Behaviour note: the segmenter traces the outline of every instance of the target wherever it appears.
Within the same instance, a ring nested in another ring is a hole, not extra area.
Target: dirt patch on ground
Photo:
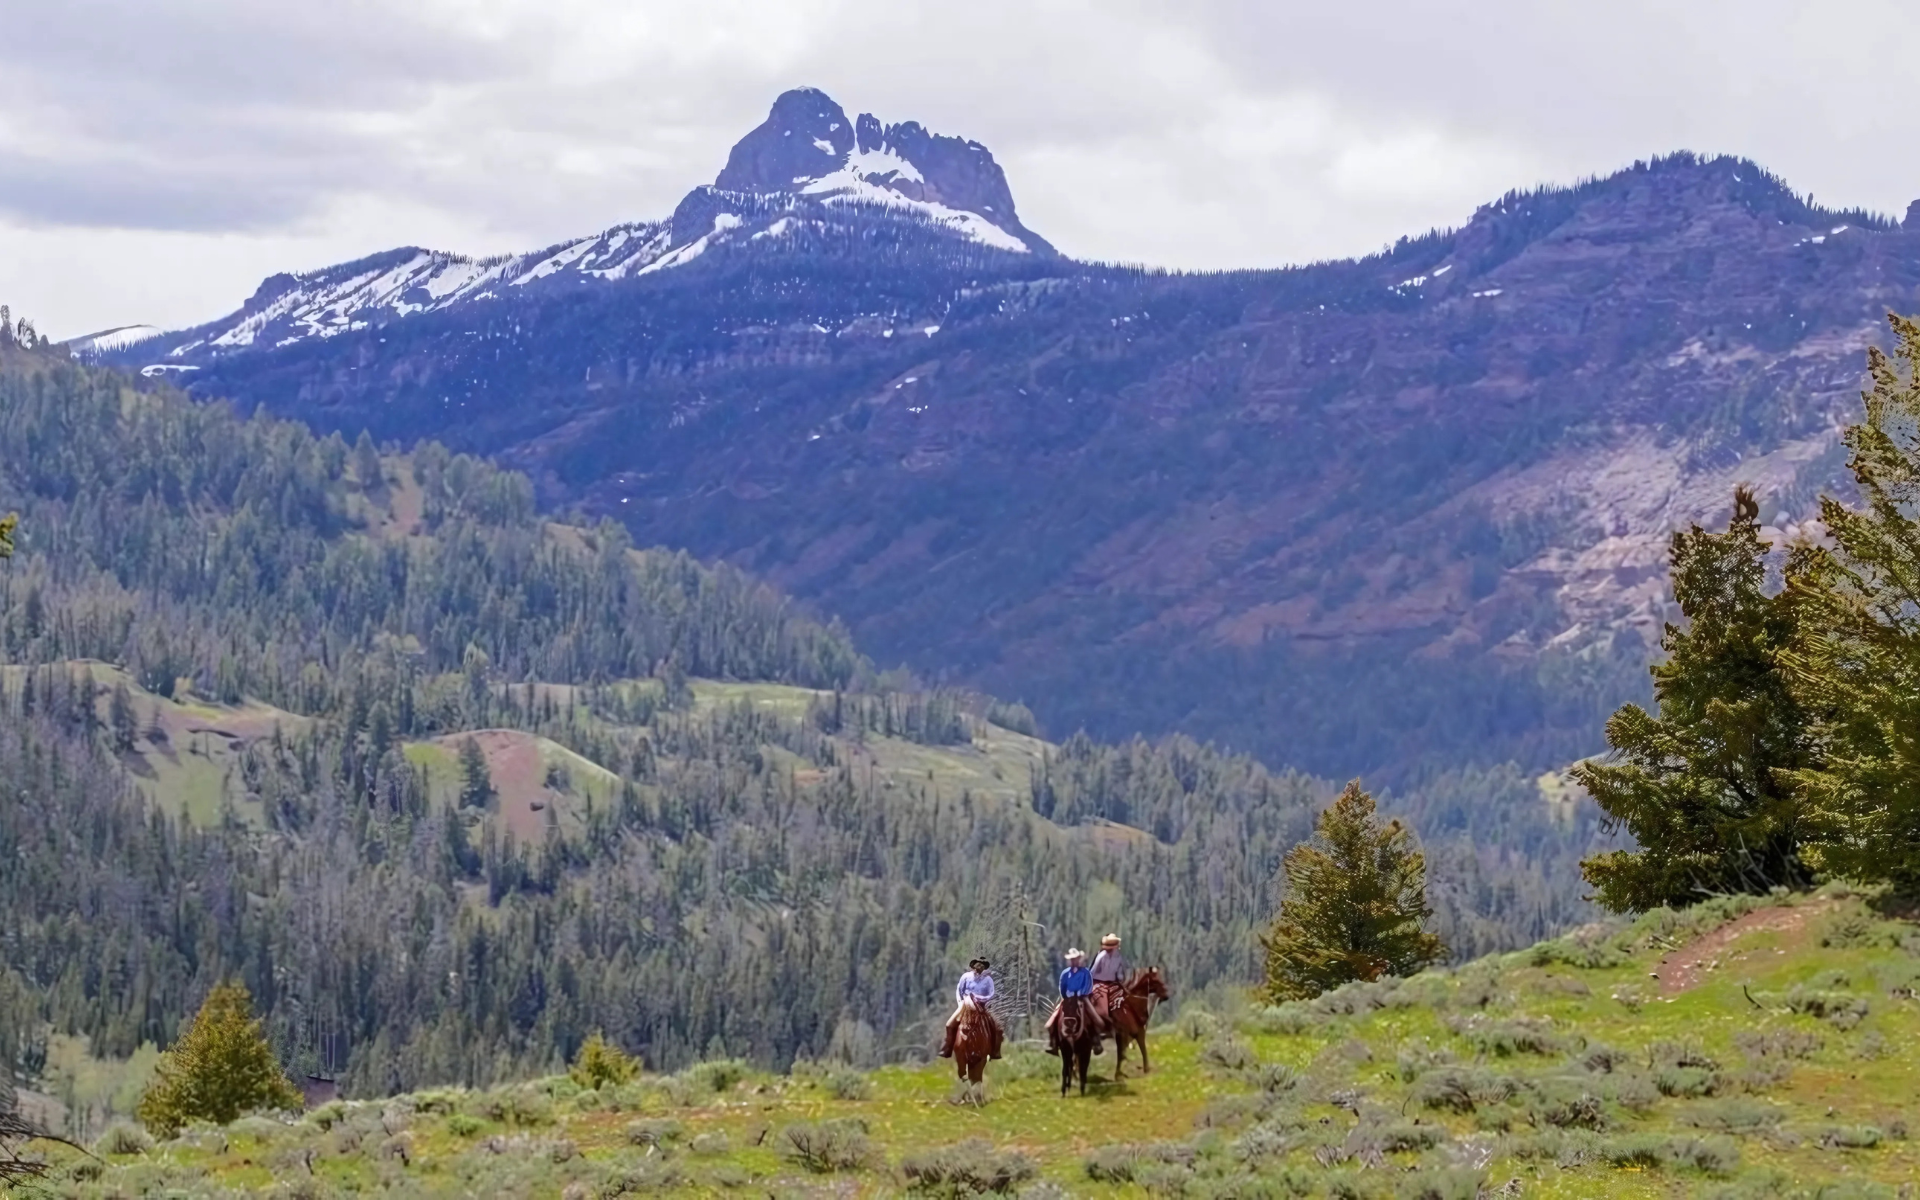
[[[1767,932],[1789,935],[1803,934],[1811,921],[1832,911],[1838,903],[1828,900],[1805,905],[1772,907],[1753,911],[1723,925],[1663,959],[1657,972],[1660,992],[1666,996],[1686,991],[1704,981],[1707,975],[1725,963],[1745,956],[1747,952],[1736,947],[1735,943],[1749,934]]]
[[[438,740],[452,753],[458,754],[461,742],[470,737],[478,744],[486,760],[501,820],[522,843],[544,839],[549,828],[548,808],[564,799],[546,787],[546,764],[541,746],[533,735],[510,730],[488,730],[467,734],[452,735]]]

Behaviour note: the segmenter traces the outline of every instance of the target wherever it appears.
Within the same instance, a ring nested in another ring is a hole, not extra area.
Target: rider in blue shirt
[[[1065,955],[1067,965],[1060,975],[1059,983],[1061,1003],[1055,1007],[1046,1024],[1049,1042],[1047,1053],[1057,1055],[1059,1051],[1057,1036],[1057,1025],[1063,1008],[1069,1001],[1080,1003],[1092,995],[1093,981],[1091,973],[1084,964],[1084,953],[1077,948],[1070,948]],[[1096,1053],[1100,1052],[1100,1045],[1096,1043]]]

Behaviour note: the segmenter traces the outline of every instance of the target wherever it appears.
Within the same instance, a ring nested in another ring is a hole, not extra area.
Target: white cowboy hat
[[[1101,944],[1104,946],[1117,946],[1122,942],[1118,935],[1110,933],[1101,938]]]
[[[1072,961],[1084,958],[1084,952],[1077,948],[1071,948],[1065,952],[1065,961]]]

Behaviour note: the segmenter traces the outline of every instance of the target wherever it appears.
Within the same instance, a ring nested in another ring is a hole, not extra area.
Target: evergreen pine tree
[[[230,982],[215,987],[204,1002],[187,1034],[162,1057],[156,1078],[141,1100],[136,1115],[157,1136],[170,1137],[190,1121],[203,1120],[225,1124],[248,1112],[265,1109],[299,1109],[303,1099],[286,1075],[264,1036],[261,1022],[253,1018],[251,996],[242,983]]]
[[[1290,850],[1284,862],[1288,893],[1273,929],[1265,936],[1267,991],[1275,1001],[1307,998],[1347,982],[1413,973],[1445,956],[1445,943],[1421,927],[1433,913],[1426,900],[1424,855],[1414,847],[1410,831],[1398,820],[1380,824],[1373,799],[1355,779],[1317,820],[1315,838]]]
[[[459,801],[461,807],[483,807],[489,803],[495,793],[485,755],[472,736],[462,740],[459,755],[461,782]]]
[[[1890,881],[1906,892],[1920,890],[1920,722],[1920,523],[1913,514],[1920,495],[1920,322],[1890,316],[1897,343],[1892,358],[1875,347],[1868,352],[1872,389],[1865,395],[1866,421],[1847,428],[1844,439],[1852,454],[1849,465],[1865,505],[1857,511],[1823,496],[1821,516],[1832,544],[1797,546],[1788,566],[1789,591],[1806,609],[1807,632],[1788,663],[1796,689],[1813,720],[1823,761],[1795,772],[1820,842],[1811,853],[1822,869],[1862,881]]]
[[[1673,593],[1688,626],[1667,625],[1663,639],[1666,659],[1652,668],[1659,716],[1629,703],[1606,723],[1611,759],[1581,763],[1570,773],[1599,803],[1610,829],[1626,828],[1641,848],[1606,852],[1583,861],[1581,869],[1601,905],[1617,912],[1690,904],[1718,892],[1763,893],[1776,886],[1799,888],[1810,884],[1803,805],[1790,773],[1813,764],[1811,741],[1781,657],[1796,644],[1800,608],[1789,595],[1764,592],[1768,544],[1760,537],[1759,506],[1750,491],[1740,488],[1726,532],[1712,533],[1697,525],[1673,536],[1670,554]]]
[[[584,1042],[569,1069],[569,1076],[582,1088],[597,1089],[603,1086],[623,1084],[631,1081],[639,1071],[639,1062],[605,1038],[601,1032],[596,1031]]]
[[[115,748],[122,753],[131,752],[141,729],[127,686],[123,682],[116,685],[111,692],[109,711],[109,724]]]

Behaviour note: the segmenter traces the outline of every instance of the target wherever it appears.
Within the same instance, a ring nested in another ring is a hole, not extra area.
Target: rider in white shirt
[[[984,957],[976,957],[970,961],[969,970],[961,975],[955,989],[956,1009],[946,1024],[943,1045],[939,1053],[941,1057],[951,1057],[954,1052],[954,1044],[959,1022],[970,998],[984,1010],[991,1033],[989,1056],[995,1059],[1001,1058],[1002,1032],[987,1005],[995,995],[994,980],[989,972],[990,962]]]

